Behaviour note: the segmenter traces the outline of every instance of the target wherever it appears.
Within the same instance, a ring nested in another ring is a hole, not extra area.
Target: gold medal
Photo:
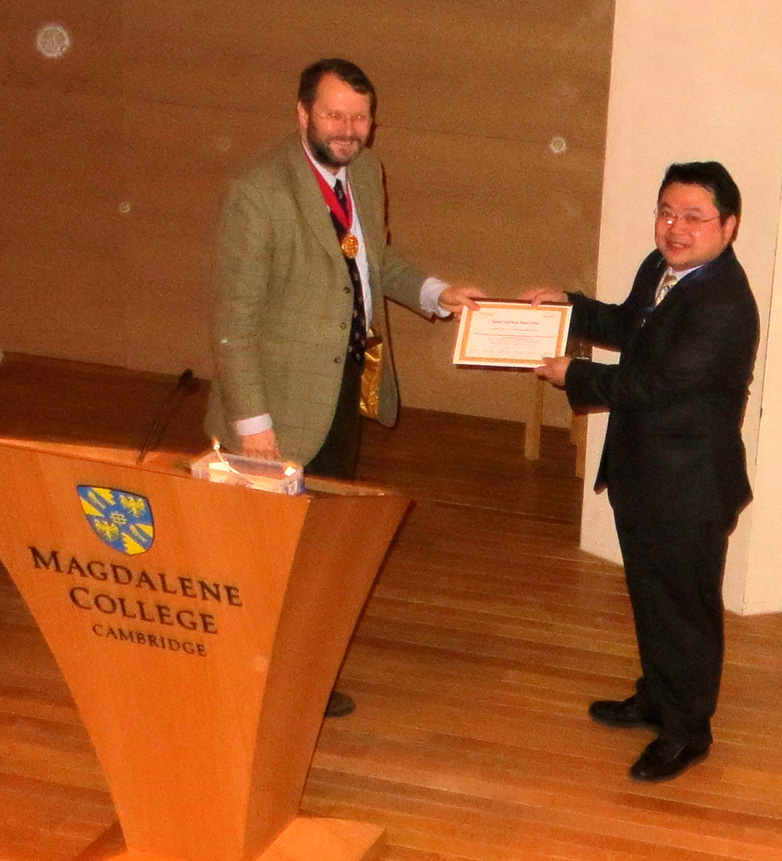
[[[353,259],[357,256],[359,248],[359,241],[355,235],[348,231],[343,237],[340,243],[343,253],[346,258]]]

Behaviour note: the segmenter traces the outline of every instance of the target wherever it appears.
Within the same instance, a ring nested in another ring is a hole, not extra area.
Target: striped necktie
[[[667,270],[655,293],[655,306],[659,305],[659,304],[676,284],[678,280],[677,275],[670,270]]]

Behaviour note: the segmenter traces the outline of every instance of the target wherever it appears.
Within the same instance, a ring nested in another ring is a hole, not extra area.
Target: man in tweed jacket
[[[390,426],[397,417],[397,386],[386,334],[385,296],[425,315],[448,316],[484,294],[473,288],[452,287],[427,275],[401,258],[387,243],[383,178],[379,160],[364,147],[371,132],[375,102],[374,87],[359,68],[342,59],[320,60],[302,73],[297,106],[299,133],[257,162],[231,183],[219,231],[214,282],[216,301],[214,336],[217,367],[207,418],[207,432],[231,450],[259,458],[295,460],[318,474],[351,479],[355,471],[360,423],[358,403],[362,363],[347,353],[355,291],[325,196],[338,178],[346,188],[353,215],[350,232],[358,237],[357,263],[369,329],[385,340],[377,419]]]

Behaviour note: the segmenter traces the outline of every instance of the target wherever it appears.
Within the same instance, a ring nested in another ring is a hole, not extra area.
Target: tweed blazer
[[[596,489],[606,486],[616,515],[625,518],[730,521],[750,498],[741,428],[758,338],[758,315],[754,297],[732,247],[728,247],[719,257],[682,278],[655,309],[653,296],[667,264],[656,250],[643,261],[627,299],[621,305],[610,305],[573,293],[572,332],[596,343],[622,350],[618,365],[573,360],[566,375],[566,392],[573,408],[608,409],[610,414]]]
[[[214,308],[213,338],[216,366],[206,421],[206,432],[232,450],[241,447],[232,425],[236,420],[270,413],[282,457],[306,464],[317,453],[331,425],[343,374],[352,312],[352,289],[345,261],[327,207],[297,134],[255,163],[230,183],[219,228],[213,276]],[[368,258],[373,309],[372,330],[385,338],[386,350],[380,388],[379,421],[391,426],[397,417],[398,393],[387,334],[386,296],[420,313],[420,289],[427,275],[401,258],[387,243],[383,178],[380,162],[366,149],[348,168],[348,179],[362,227]]]

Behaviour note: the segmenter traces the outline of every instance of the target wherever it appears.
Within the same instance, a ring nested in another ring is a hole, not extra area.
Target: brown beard
[[[358,148],[354,154],[344,159],[338,159],[335,155],[328,143],[315,138],[308,128],[307,135],[307,140],[311,151],[316,160],[321,164],[327,167],[338,169],[351,163],[363,148],[364,143],[361,139],[356,137],[344,138],[341,140],[348,140],[359,144]]]

